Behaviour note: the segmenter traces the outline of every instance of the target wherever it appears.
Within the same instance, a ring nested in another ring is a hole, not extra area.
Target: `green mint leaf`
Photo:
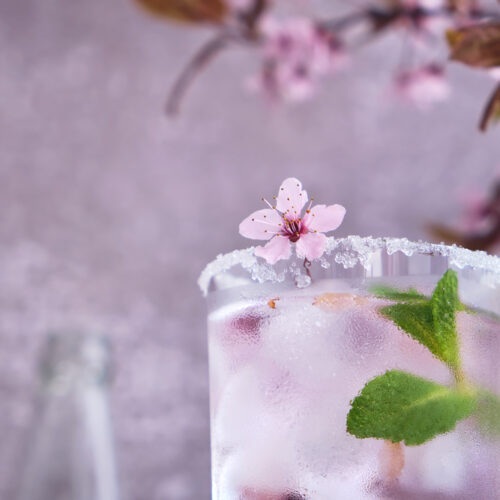
[[[479,391],[477,398],[477,408],[475,414],[479,424],[480,430],[486,434],[492,435],[500,439],[500,398],[494,394],[488,391]]]
[[[397,302],[410,303],[417,303],[425,301],[430,298],[413,288],[410,288],[406,290],[399,290],[395,288],[384,285],[371,286],[370,291],[375,297],[390,300]],[[481,313],[488,314],[497,318],[500,318],[500,316],[497,316],[490,312],[468,306],[460,301],[457,306],[457,311],[465,311],[471,314]]]
[[[458,336],[456,329],[456,312],[464,308],[458,297],[458,280],[455,271],[449,270],[443,276],[437,284],[430,300],[420,300],[416,302],[405,302],[380,308],[380,314],[391,320],[400,328],[431,351],[437,358],[445,362],[457,372],[460,364]]]
[[[458,337],[456,327],[456,312],[463,308],[458,296],[458,280],[456,272],[452,270],[448,270],[438,282],[431,298],[431,305],[434,322],[434,332],[440,346],[442,354],[441,359],[456,369],[460,365]]]
[[[360,393],[352,402],[352,407],[347,417],[347,431],[359,438],[376,438],[399,442],[404,441],[406,445],[420,445],[436,436],[453,430],[457,422],[471,415],[475,408],[475,400],[474,396],[451,389],[428,380],[401,371],[393,370],[376,377],[367,383]]]
[[[401,291],[397,289],[383,285],[378,285],[371,288],[371,292],[377,297],[398,302],[417,302],[422,301],[427,299],[426,295],[420,294],[416,289],[411,288],[405,291]]]
[[[426,347],[440,360],[446,361],[445,356],[440,343],[435,333],[434,319],[430,300],[420,304],[398,304],[382,307],[379,312],[387,318],[391,320],[401,329],[407,333],[413,338]]]

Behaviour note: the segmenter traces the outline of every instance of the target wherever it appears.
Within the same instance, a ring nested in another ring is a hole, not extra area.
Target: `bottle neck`
[[[91,386],[107,387],[110,379],[110,366],[109,345],[104,337],[96,334],[84,334],[72,332],[50,334],[41,358],[40,369],[40,375],[43,391],[62,396],[72,392],[76,389]]]

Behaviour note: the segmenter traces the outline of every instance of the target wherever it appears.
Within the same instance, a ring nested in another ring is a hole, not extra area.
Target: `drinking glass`
[[[391,238],[372,239],[353,236],[343,239],[329,239],[324,257],[311,263],[294,257],[271,266],[253,254],[252,248],[220,256],[203,271],[199,283],[208,300],[208,327],[212,468],[212,496],[213,500],[448,499],[500,499],[500,275],[500,258],[460,248]]]

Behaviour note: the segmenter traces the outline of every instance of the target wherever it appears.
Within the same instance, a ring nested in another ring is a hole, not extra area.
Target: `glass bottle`
[[[110,364],[108,343],[104,337],[98,335],[74,333],[49,334],[41,357],[40,372],[40,389],[35,414],[35,423],[27,448],[26,464],[20,488],[19,500],[119,500],[118,485],[107,391],[110,378]]]

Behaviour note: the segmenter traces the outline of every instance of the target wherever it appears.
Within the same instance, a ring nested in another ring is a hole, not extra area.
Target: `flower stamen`
[[[269,207],[269,208],[274,209],[276,208],[270,204],[263,196],[261,199],[261,200],[265,202]]]
[[[273,206],[266,199],[262,198],[269,208],[275,211],[279,217],[267,210],[257,211],[240,224],[240,233],[244,236],[257,239],[270,240],[266,245],[255,249],[255,255],[265,258],[271,265],[280,259],[286,259],[291,255],[292,244],[297,244],[296,249],[298,257],[305,257],[309,262],[320,257],[325,249],[326,237],[323,233],[334,230],[340,225],[345,213],[344,207],[337,205],[326,206],[320,205],[312,208],[313,197],[306,206],[307,193],[301,190],[301,184],[295,179],[286,179],[282,185],[278,196],[273,198],[277,206]],[[304,213],[313,215],[304,217]],[[296,181],[292,185],[290,181]],[[277,241],[276,236],[281,238]]]

